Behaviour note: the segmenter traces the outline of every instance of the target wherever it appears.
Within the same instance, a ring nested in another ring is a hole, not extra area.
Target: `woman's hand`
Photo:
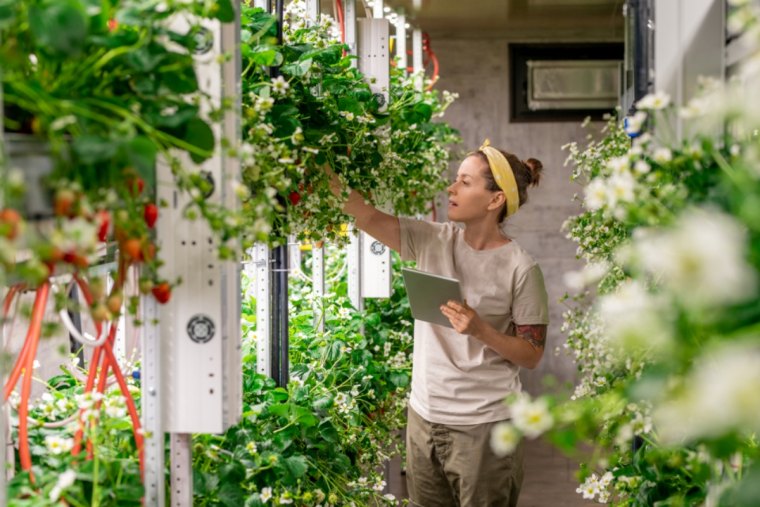
[[[441,306],[441,312],[448,318],[455,330],[459,333],[477,337],[482,333],[485,323],[474,309],[467,305],[466,300],[461,303],[450,299],[447,304]]]

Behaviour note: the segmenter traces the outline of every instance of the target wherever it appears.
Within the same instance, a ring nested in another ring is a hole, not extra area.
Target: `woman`
[[[515,155],[492,148],[487,141],[479,150],[468,155],[459,167],[456,179],[448,188],[448,218],[463,225],[462,229],[451,223],[436,223],[392,216],[372,207],[355,191],[350,191],[344,210],[355,218],[356,226],[399,252],[404,260],[416,260],[418,269],[459,279],[465,301],[450,301],[440,308],[454,329],[415,320],[412,386],[407,429],[407,483],[412,504],[424,507],[447,507],[516,506],[522,479],[522,454],[520,448],[510,456],[496,457],[489,444],[491,430],[496,423],[510,418],[509,407],[502,402],[507,395],[521,391],[519,367],[534,368],[543,355],[548,319],[547,296],[540,267],[526,252],[503,232],[501,223],[527,201],[527,187],[539,183],[542,164],[535,158],[522,162]],[[333,176],[333,191],[340,192],[340,182]]]

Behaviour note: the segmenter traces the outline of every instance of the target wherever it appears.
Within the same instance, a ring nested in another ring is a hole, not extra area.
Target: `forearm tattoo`
[[[543,349],[545,345],[547,326],[545,325],[524,325],[522,326],[516,326],[516,335],[527,342],[536,349]]]

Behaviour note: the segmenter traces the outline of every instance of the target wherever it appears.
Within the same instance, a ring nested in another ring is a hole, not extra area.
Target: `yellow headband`
[[[495,180],[497,184],[505,194],[507,205],[507,216],[513,215],[518,209],[520,204],[518,188],[512,168],[505,156],[498,150],[490,145],[490,141],[486,139],[481,146],[478,151],[482,152],[486,157]]]

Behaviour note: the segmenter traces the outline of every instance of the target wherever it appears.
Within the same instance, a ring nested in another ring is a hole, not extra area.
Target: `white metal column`
[[[325,328],[324,315],[323,316],[324,306],[322,301],[325,291],[324,246],[312,243],[312,287],[315,300],[314,308],[315,322],[318,332],[324,332]]]
[[[382,104],[380,110],[387,109],[390,98],[390,25],[387,19],[359,19],[358,55],[360,72],[369,80],[371,90]],[[361,232],[357,246],[360,252],[359,269],[359,292],[362,298],[385,298],[390,297],[391,287],[390,264],[391,266],[390,251],[385,245],[366,233]]]
[[[399,67],[405,74],[407,71],[408,64],[407,49],[407,38],[406,17],[404,13],[399,14],[395,25],[396,33],[396,55]]]
[[[413,67],[413,71],[415,75],[416,85],[417,89],[421,91],[424,86],[424,73],[422,38],[422,31],[418,28],[414,28],[412,34],[412,45]]]
[[[268,246],[262,243],[254,245],[254,260],[256,276],[256,316],[257,372],[271,377],[272,370],[270,360],[271,356],[271,328],[270,324],[271,314],[271,279],[269,275],[270,253]]]
[[[384,4],[383,0],[374,0],[373,7],[373,17],[377,19],[382,19],[384,16]]]
[[[362,267],[361,263],[362,255],[362,234],[351,226],[348,232],[350,236],[350,241],[347,247],[348,286],[348,296],[354,306],[357,310],[362,311],[363,307],[362,288],[361,284],[362,278]]]
[[[357,26],[356,22],[357,18],[356,4],[356,0],[345,0],[344,4],[344,21],[345,25],[344,29],[345,35],[345,43],[348,45],[350,54],[356,55],[357,47]],[[356,60],[352,60],[352,66],[356,67],[357,65]]]
[[[320,0],[306,0],[307,16],[309,24],[315,24],[319,22],[320,16]]]
[[[290,268],[291,272],[300,272],[302,269],[302,260],[301,243],[297,239],[295,235],[289,235],[287,241],[289,253],[289,258]]]
[[[676,106],[683,106],[693,98],[698,90],[698,78],[702,76],[723,79],[725,64],[725,2],[721,0],[655,0],[654,9],[655,14],[654,19],[655,26],[654,89],[668,93]],[[678,117],[673,127],[679,140],[684,134],[685,123]]]
[[[192,435],[183,433],[172,433],[170,439],[171,481],[170,487],[171,489],[171,507],[192,507],[193,503],[192,443]]]
[[[141,347],[143,358],[141,368],[142,400],[141,404],[142,414],[142,426],[144,433],[144,458],[145,462],[144,479],[145,494],[143,503],[147,507],[163,507],[165,503],[165,464],[164,427],[162,423],[162,398],[160,361],[161,355],[161,338],[157,322],[158,316],[157,301],[151,296],[141,298],[141,319],[143,323],[140,330],[141,336]]]

